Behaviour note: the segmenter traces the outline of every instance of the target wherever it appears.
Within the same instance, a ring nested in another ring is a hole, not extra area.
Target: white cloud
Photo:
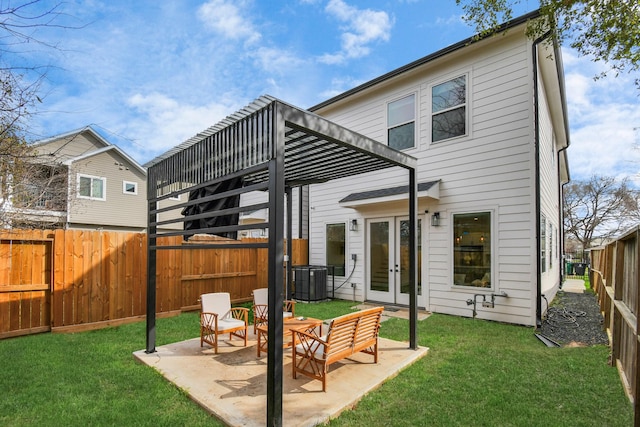
[[[319,59],[320,62],[331,64],[338,64],[352,58],[359,58],[367,55],[371,52],[369,45],[377,41],[388,41],[390,36],[391,29],[393,26],[393,21],[385,11],[376,11],[369,9],[361,9],[348,5],[342,0],[330,0],[325,10],[340,21],[345,23],[341,37],[341,51],[337,53],[322,55]]]
[[[285,74],[292,72],[304,65],[306,61],[301,58],[296,54],[283,49],[265,47],[261,47],[251,52],[250,51],[249,56],[255,59],[260,69],[270,73]]]
[[[141,159],[142,164],[158,153],[163,152],[179,144],[194,135],[215,124],[239,107],[233,103],[217,102],[200,105],[191,105],[182,103],[161,93],[156,92],[148,94],[136,94],[127,99],[127,104],[137,113],[136,117],[127,125],[134,129],[137,135],[144,135],[144,141],[137,141],[139,153],[132,153],[136,159]]]
[[[434,26],[440,26],[461,25],[459,24],[467,25],[463,18],[463,15],[455,14],[446,18],[442,17],[437,17]]]
[[[214,0],[210,0],[199,8],[199,17],[205,24],[218,33],[228,39],[241,40],[245,40],[247,44],[252,44],[260,40],[261,36],[259,32],[255,29],[253,23],[249,20],[245,18],[246,14],[242,12],[248,9],[247,1],[242,0],[238,1]]]

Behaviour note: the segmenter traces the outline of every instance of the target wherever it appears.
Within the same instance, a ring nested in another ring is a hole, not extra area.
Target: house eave
[[[308,111],[315,112],[327,107],[382,83],[395,78],[431,62],[455,52],[494,35],[494,33],[487,35],[477,34],[442,49],[408,64],[391,71],[385,74],[342,93],[307,109]],[[540,10],[535,10],[505,23],[498,28],[495,33],[500,33],[526,23],[530,20],[535,19],[541,16]]]

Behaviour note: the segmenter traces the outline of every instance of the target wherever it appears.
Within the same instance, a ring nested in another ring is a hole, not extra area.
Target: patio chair
[[[253,307],[252,305],[253,313],[254,333],[255,335],[257,327],[267,323],[268,317],[268,288],[253,289]],[[283,318],[286,318],[295,316],[295,301],[291,300],[285,300],[283,308]]]
[[[244,340],[245,348],[247,344],[248,309],[243,307],[231,307],[230,297],[229,293],[222,292],[220,293],[209,293],[201,295],[201,315],[200,319],[201,327],[201,340],[200,344],[202,348],[204,341],[213,347],[216,354],[218,353],[218,336],[222,334],[229,333],[229,341],[234,336],[238,337]]]

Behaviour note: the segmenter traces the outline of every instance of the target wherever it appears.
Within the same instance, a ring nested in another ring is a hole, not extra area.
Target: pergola
[[[148,263],[146,353],[155,352],[156,330],[156,250],[168,249],[177,250],[184,246],[157,246],[157,237],[204,233],[217,235],[257,228],[256,224],[240,225],[223,221],[216,223],[216,219],[264,208],[268,208],[268,221],[258,226],[268,230],[268,243],[229,243],[234,247],[255,247],[268,248],[269,326],[268,330],[267,391],[267,426],[282,426],[283,326],[282,308],[284,297],[284,266],[285,216],[291,217],[290,202],[285,205],[285,196],[293,187],[317,183],[390,168],[405,168],[408,172],[408,210],[410,229],[409,241],[410,309],[410,348],[417,350],[417,196],[416,159],[305,110],[300,109],[269,96],[262,96],[243,109],[148,163]],[[219,209],[195,213],[188,208],[207,202],[216,202],[253,191],[267,191],[268,202],[244,206],[225,206]],[[192,195],[199,190],[233,181],[242,183],[232,188],[226,185],[222,191],[159,209],[160,201],[183,194]],[[158,231],[159,225],[189,223],[190,230]],[[225,243],[210,245],[199,245],[198,248],[221,248]],[[158,215],[166,212],[169,219],[159,222]]]

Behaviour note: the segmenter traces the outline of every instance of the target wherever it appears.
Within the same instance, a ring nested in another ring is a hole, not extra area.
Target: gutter
[[[538,71],[538,64],[537,49],[539,44],[551,36],[553,32],[549,31],[533,41],[532,48],[533,72],[534,96],[534,133],[535,155],[535,200],[536,206],[535,210],[536,214],[536,246],[537,254],[535,258],[537,260],[536,267],[536,326],[540,327],[542,323],[542,294],[541,287],[542,275],[539,257],[541,250],[541,240],[540,225],[541,213],[540,166],[540,136],[538,108],[539,104]],[[569,131],[566,101],[566,94],[564,84],[564,77],[558,44],[554,41],[554,49],[556,68],[561,99],[561,105],[563,112],[563,119],[566,137],[566,146],[558,151],[556,164],[559,172],[561,155],[569,146]],[[562,240],[561,249],[564,250],[564,233],[563,208],[563,191],[565,183],[560,186],[559,202],[560,204],[559,216],[559,227],[562,231],[560,234]],[[563,266],[560,262],[560,283],[562,283]]]
[[[516,18],[501,25],[492,33],[484,36],[479,34],[470,37],[417,60],[387,73],[320,103],[307,109],[308,111],[315,112],[377,85],[437,59],[468,46],[479,41],[486,39],[532,20],[541,16],[540,10],[538,9],[529,13]]]
[[[533,106],[534,110],[534,136],[535,158],[535,208],[536,216],[535,220],[536,226],[536,255],[534,258],[536,261],[536,327],[540,328],[542,324],[542,305],[541,301],[542,297],[541,286],[541,264],[539,259],[541,252],[541,235],[540,231],[541,221],[541,201],[540,178],[540,141],[539,118],[539,102],[537,46],[552,34],[547,32],[540,37],[534,40],[532,47],[532,51],[534,98]]]

